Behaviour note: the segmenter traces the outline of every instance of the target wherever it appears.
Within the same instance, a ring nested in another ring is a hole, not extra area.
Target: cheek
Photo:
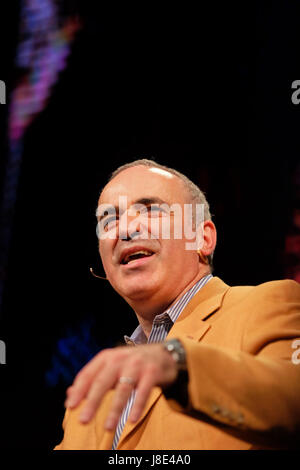
[[[113,245],[112,241],[108,240],[104,240],[106,241],[101,241],[99,244],[99,251],[101,259],[103,266],[106,271],[111,269],[112,265],[112,261]]]
[[[184,248],[185,241],[181,239],[172,239],[168,240],[162,240],[162,244],[161,257],[163,262],[168,268],[170,270],[176,271],[177,267],[182,266],[187,254]]]
[[[152,239],[155,239],[171,241],[175,239],[176,241],[181,239],[184,235],[183,225],[181,217],[176,217],[163,216],[159,217],[154,217],[149,220],[148,225],[148,231],[150,234]]]
[[[171,268],[174,272],[177,271],[182,271],[182,269],[190,269],[193,264],[198,260],[197,255],[195,258],[195,251],[186,249],[187,240],[183,238],[184,239],[174,239],[169,241],[166,245],[165,255],[170,261]]]

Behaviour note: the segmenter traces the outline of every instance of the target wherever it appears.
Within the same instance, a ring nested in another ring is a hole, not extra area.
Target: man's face
[[[171,303],[197,275],[199,271],[198,257],[195,250],[186,250],[186,243],[192,240],[185,238],[183,224],[184,204],[190,203],[187,192],[183,183],[177,176],[159,169],[139,166],[125,169],[106,185],[100,196],[98,208],[111,207],[113,214],[108,214],[104,211],[98,211],[98,221],[101,217],[101,222],[105,235],[109,235],[99,240],[99,250],[106,276],[115,290],[130,304],[137,300],[148,299],[155,296],[157,300],[160,296]],[[168,212],[161,209],[163,202],[168,208],[175,203],[182,208],[182,215]],[[170,236],[166,238],[163,234],[162,226],[169,216],[170,226]],[[174,231],[178,233],[178,226],[182,227],[182,238],[174,238]]]

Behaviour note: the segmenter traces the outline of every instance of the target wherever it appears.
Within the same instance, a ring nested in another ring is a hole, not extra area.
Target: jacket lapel
[[[222,280],[217,277],[213,277],[191,300],[182,312],[168,334],[167,339],[183,336],[199,341],[211,326],[208,321],[203,321],[220,308],[224,296],[229,287]],[[135,423],[126,422],[121,436],[119,441],[118,448],[126,438],[145,417],[163,392],[160,387],[154,387],[151,392],[143,412],[139,420]],[[109,440],[110,448],[112,441]]]
[[[220,308],[225,294],[230,287],[217,277],[214,277],[193,297],[180,315],[168,334],[167,339],[174,338],[178,336],[184,336],[197,341],[200,341],[204,334],[211,326],[207,319]]]

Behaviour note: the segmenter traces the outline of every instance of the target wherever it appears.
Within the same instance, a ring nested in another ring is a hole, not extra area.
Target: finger
[[[135,400],[131,411],[129,416],[129,420],[134,423],[139,419],[144,409],[149,396],[152,389],[155,384],[155,375],[151,369],[144,373],[139,382],[137,389]]]
[[[123,411],[134,389],[134,384],[136,383],[136,379],[134,379],[134,372],[127,372],[121,375],[124,377],[131,378],[133,381],[133,383],[118,383],[118,384],[115,390],[115,393],[111,409],[105,423],[105,429],[111,431],[115,429],[117,425]]]
[[[91,360],[76,376],[72,386],[68,388],[67,393],[67,399],[64,406],[68,407],[73,408],[77,406],[86,395],[97,373],[101,371],[105,364],[105,359],[106,359],[104,354],[99,353],[96,357]]]
[[[92,419],[96,412],[96,411],[100,404],[104,395],[109,389],[113,388],[116,382],[117,374],[117,368],[110,365],[110,368],[106,367],[104,370],[97,374],[92,383],[86,397],[86,402],[82,411],[79,418],[82,423],[88,423]]]

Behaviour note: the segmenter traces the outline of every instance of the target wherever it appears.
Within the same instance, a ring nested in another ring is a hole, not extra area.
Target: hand
[[[86,403],[80,414],[80,421],[87,424],[94,416],[106,392],[111,389],[116,389],[111,409],[106,420],[105,429],[112,431],[116,428],[120,416],[134,387],[137,391],[135,401],[129,416],[130,422],[136,422],[141,415],[152,388],[156,386],[167,386],[175,381],[178,373],[176,363],[170,354],[165,350],[160,343],[137,346],[123,346],[104,350],[97,354],[77,375],[72,386],[67,389],[66,407],[75,408],[85,397]],[[132,378],[132,383],[120,383],[120,377]]]

